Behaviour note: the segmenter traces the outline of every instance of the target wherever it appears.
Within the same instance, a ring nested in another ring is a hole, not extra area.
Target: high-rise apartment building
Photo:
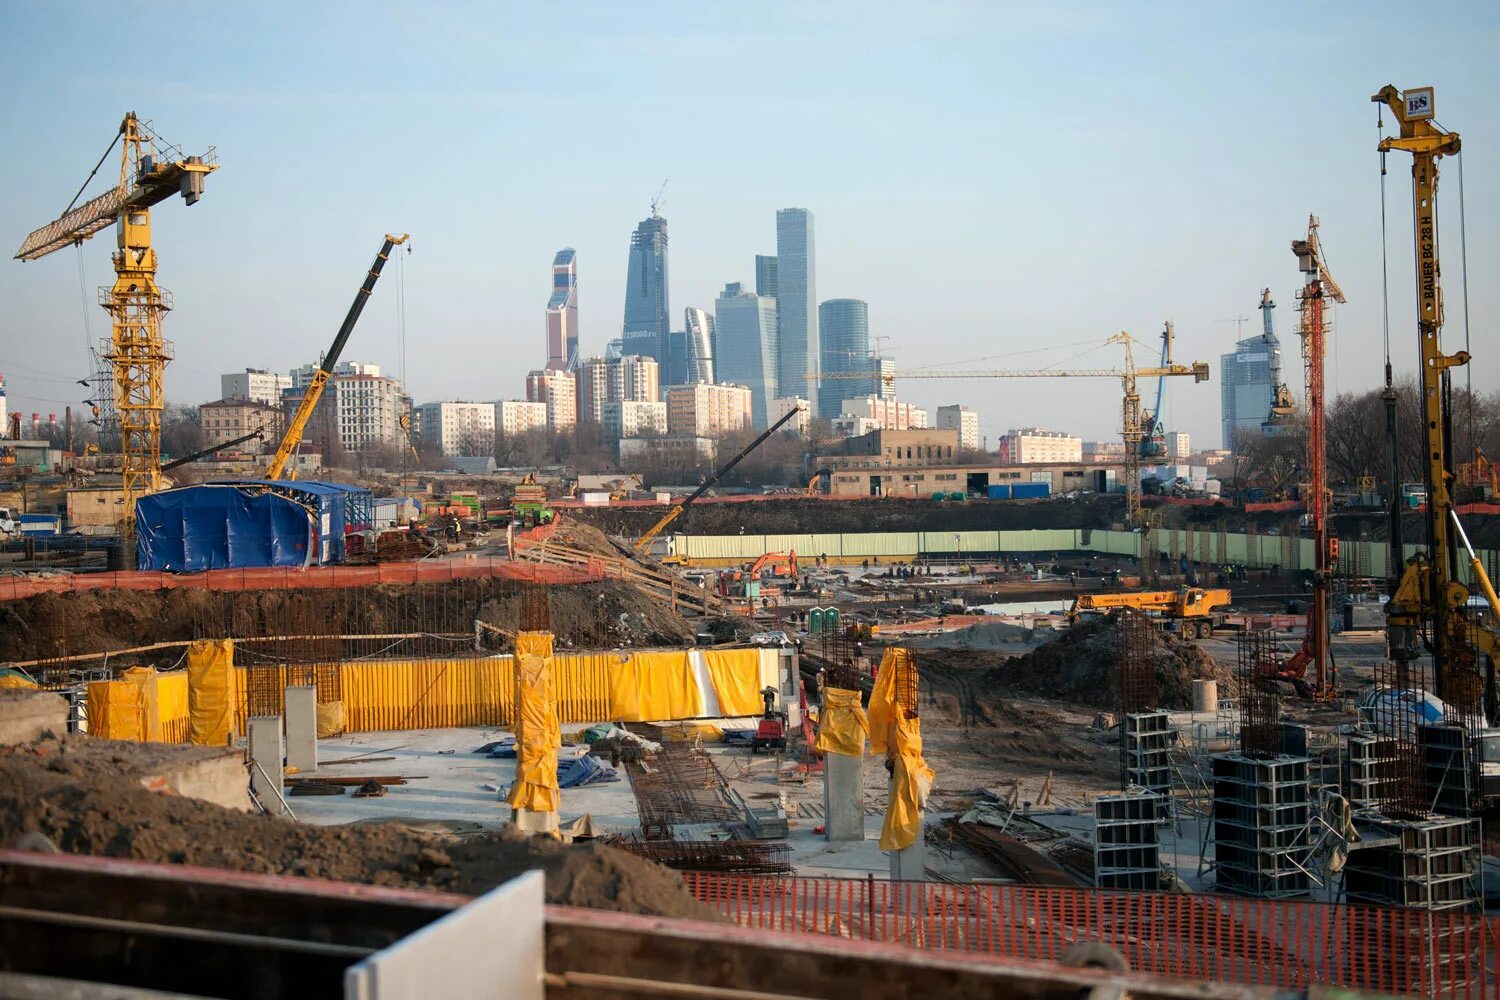
[[[1255,336],[1238,341],[1232,353],[1222,355],[1220,364],[1222,445],[1227,448],[1234,448],[1237,431],[1252,431],[1260,435],[1263,423],[1268,419],[1273,396],[1272,371],[1280,369],[1280,344],[1267,342],[1265,336]]]
[[[577,290],[576,253],[573,248],[564,248],[555,255],[553,263],[552,291],[546,309],[547,369],[571,371],[577,366],[579,340]]]
[[[350,374],[339,374],[339,365],[324,394],[331,391],[335,400],[337,429],[340,443],[345,451],[355,453],[388,444],[399,444],[405,440],[405,432],[400,423],[401,416],[410,414],[411,402],[398,380],[380,375],[378,365],[356,366],[356,371]]]
[[[768,414],[769,423],[774,424],[794,408],[799,410],[799,415],[781,427],[783,431],[797,434],[806,437],[810,419],[810,407],[809,400],[803,397],[778,397],[770,402]]]
[[[777,375],[778,353],[777,300],[747,292],[739,282],[727,284],[716,302],[715,375],[719,380],[748,386],[751,391],[753,422],[756,427],[767,427],[768,402],[780,395]],[[790,394],[798,394],[794,387]]]
[[[1192,453],[1189,432],[1175,431],[1166,433],[1165,442],[1168,458],[1175,459],[1185,459]]]
[[[998,460],[1003,463],[1020,464],[1053,463],[1077,463],[1082,461],[1083,443],[1081,439],[1065,433],[1030,427],[1010,430],[999,439]]]
[[[422,445],[449,457],[458,456],[470,457],[492,455],[494,451],[496,428],[496,407],[494,403],[459,401],[438,401],[422,404],[416,408],[415,415]]]
[[[755,255],[755,290],[757,295],[772,298],[778,297],[778,258],[773,255]]]
[[[846,298],[823,301],[818,307],[819,337],[821,348],[821,372],[824,377],[833,373],[850,373],[870,370],[869,345],[868,304],[863,300]],[[819,411],[825,415],[842,414],[842,401],[868,395],[865,381],[834,379],[825,381],[819,391]]]
[[[221,375],[221,396],[223,400],[241,399],[253,401],[280,409],[282,390],[292,386],[291,376],[265,370],[248,368],[241,372]]]
[[[572,373],[552,369],[531,371],[527,376],[527,397],[529,401],[546,404],[548,430],[553,434],[570,432],[577,423],[577,403],[575,379]]]
[[[617,364],[603,357],[597,356],[582,360],[575,371],[575,394],[577,410],[577,419],[581,422],[599,423],[602,419],[602,405],[611,399],[611,382],[619,373]],[[614,398],[618,398],[617,391]]]
[[[660,375],[660,366],[655,358],[639,355],[626,355],[615,364],[619,373],[618,383],[611,382],[612,389],[611,400],[622,400],[655,402],[661,400]]]
[[[632,237],[629,254],[622,340],[622,353],[648,356],[665,365],[668,358],[669,319],[668,290],[668,222],[653,210],[652,216],[639,223]]]
[[[595,357],[582,361],[574,373],[577,416],[578,421],[599,423],[603,420],[603,408],[606,403],[624,401],[660,401],[660,367],[655,359],[636,355],[629,355],[615,359]]]
[[[939,407],[936,412],[937,420],[936,426],[941,429],[953,429],[959,431],[959,448],[977,451],[980,447],[979,420],[977,412],[963,405],[955,404]]]
[[[815,247],[813,214],[806,209],[788,208],[777,211],[777,290],[776,303],[779,327],[777,376],[782,393],[804,396],[810,399],[816,411],[821,383],[821,360],[815,274]]]
[[[378,364],[344,361],[336,364],[331,373],[334,377],[345,376],[381,377],[381,368]],[[290,371],[291,389],[305,389],[310,385],[318,369],[317,364],[305,364]]]
[[[872,396],[867,396],[844,401],[842,415],[869,418],[879,429],[890,430],[924,429],[929,426],[928,412],[916,405]]]
[[[685,370],[682,379],[669,384],[710,383],[715,382],[713,351],[715,334],[714,319],[706,310],[689,306],[685,311]]]
[[[655,401],[621,400],[606,402],[603,407],[603,425],[607,434],[616,439],[623,437],[646,437],[664,435],[668,430],[668,403]]]
[[[715,438],[749,429],[752,421],[752,392],[747,386],[730,384],[691,384],[667,389],[667,429],[671,434]]]
[[[505,400],[495,404],[497,431],[502,435],[509,437],[521,435],[533,430],[547,430],[547,408],[544,402]]]

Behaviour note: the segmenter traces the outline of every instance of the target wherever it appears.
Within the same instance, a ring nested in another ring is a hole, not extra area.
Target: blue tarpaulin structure
[[[369,493],[345,486],[307,481],[252,480],[207,483],[150,494],[136,501],[137,561],[139,569],[175,572],[196,572],[220,568],[294,567],[341,562],[345,553],[345,529],[351,498]]]

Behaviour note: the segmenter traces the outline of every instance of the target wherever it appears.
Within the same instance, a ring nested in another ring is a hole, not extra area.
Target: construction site
[[[1466,352],[1443,354],[1435,236],[1416,248],[1422,366],[1425,491],[1421,504],[1333,510],[1323,436],[1326,305],[1344,298],[1322,255],[1317,219],[1289,239],[1296,271],[1307,434],[1300,499],[1247,503],[1142,490],[1154,427],[1136,380],[1209,380],[1206,362],[1136,367],[1125,333],[1121,369],[990,373],[999,378],[1089,376],[1121,388],[1119,490],[1048,490],[931,502],[898,496],[722,495],[714,485],[796,414],[795,407],[683,495],[582,497],[543,476],[294,478],[308,420],[401,235],[387,234],[268,464],[248,475],[178,483],[160,453],[160,414],[168,357],[148,210],[180,194],[192,205],[218,161],[162,148],[132,113],[121,125],[121,185],[28,236],[16,257],[32,261],[114,226],[120,232],[106,366],[118,431],[115,469],[89,486],[112,531],[76,544],[5,543],[0,562],[0,996],[668,997],[737,1000],[914,996],[1275,997],[1347,993],[1500,998],[1500,844],[1488,829],[1500,812],[1499,505],[1461,502],[1445,399]],[[1459,147],[1405,91],[1375,95],[1394,129],[1380,149],[1412,158],[1416,212],[1430,214],[1439,160]]]

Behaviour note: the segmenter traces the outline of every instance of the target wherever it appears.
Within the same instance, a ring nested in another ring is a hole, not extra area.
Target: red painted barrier
[[[1317,984],[1380,992],[1459,998],[1500,997],[1492,967],[1500,950],[1500,923],[1474,913],[1322,904],[1185,893],[1124,893],[1002,885],[963,885],[810,877],[760,877],[684,872],[689,889],[704,903],[743,926],[807,934],[826,935],[1009,958],[1056,960],[1075,941],[1103,941],[1121,953],[1135,972],[1299,990]]]

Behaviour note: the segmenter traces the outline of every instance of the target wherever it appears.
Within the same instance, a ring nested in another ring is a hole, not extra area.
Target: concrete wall
[[[49,732],[61,736],[67,733],[68,702],[63,697],[53,692],[3,688],[0,692],[0,745],[30,742]]]

